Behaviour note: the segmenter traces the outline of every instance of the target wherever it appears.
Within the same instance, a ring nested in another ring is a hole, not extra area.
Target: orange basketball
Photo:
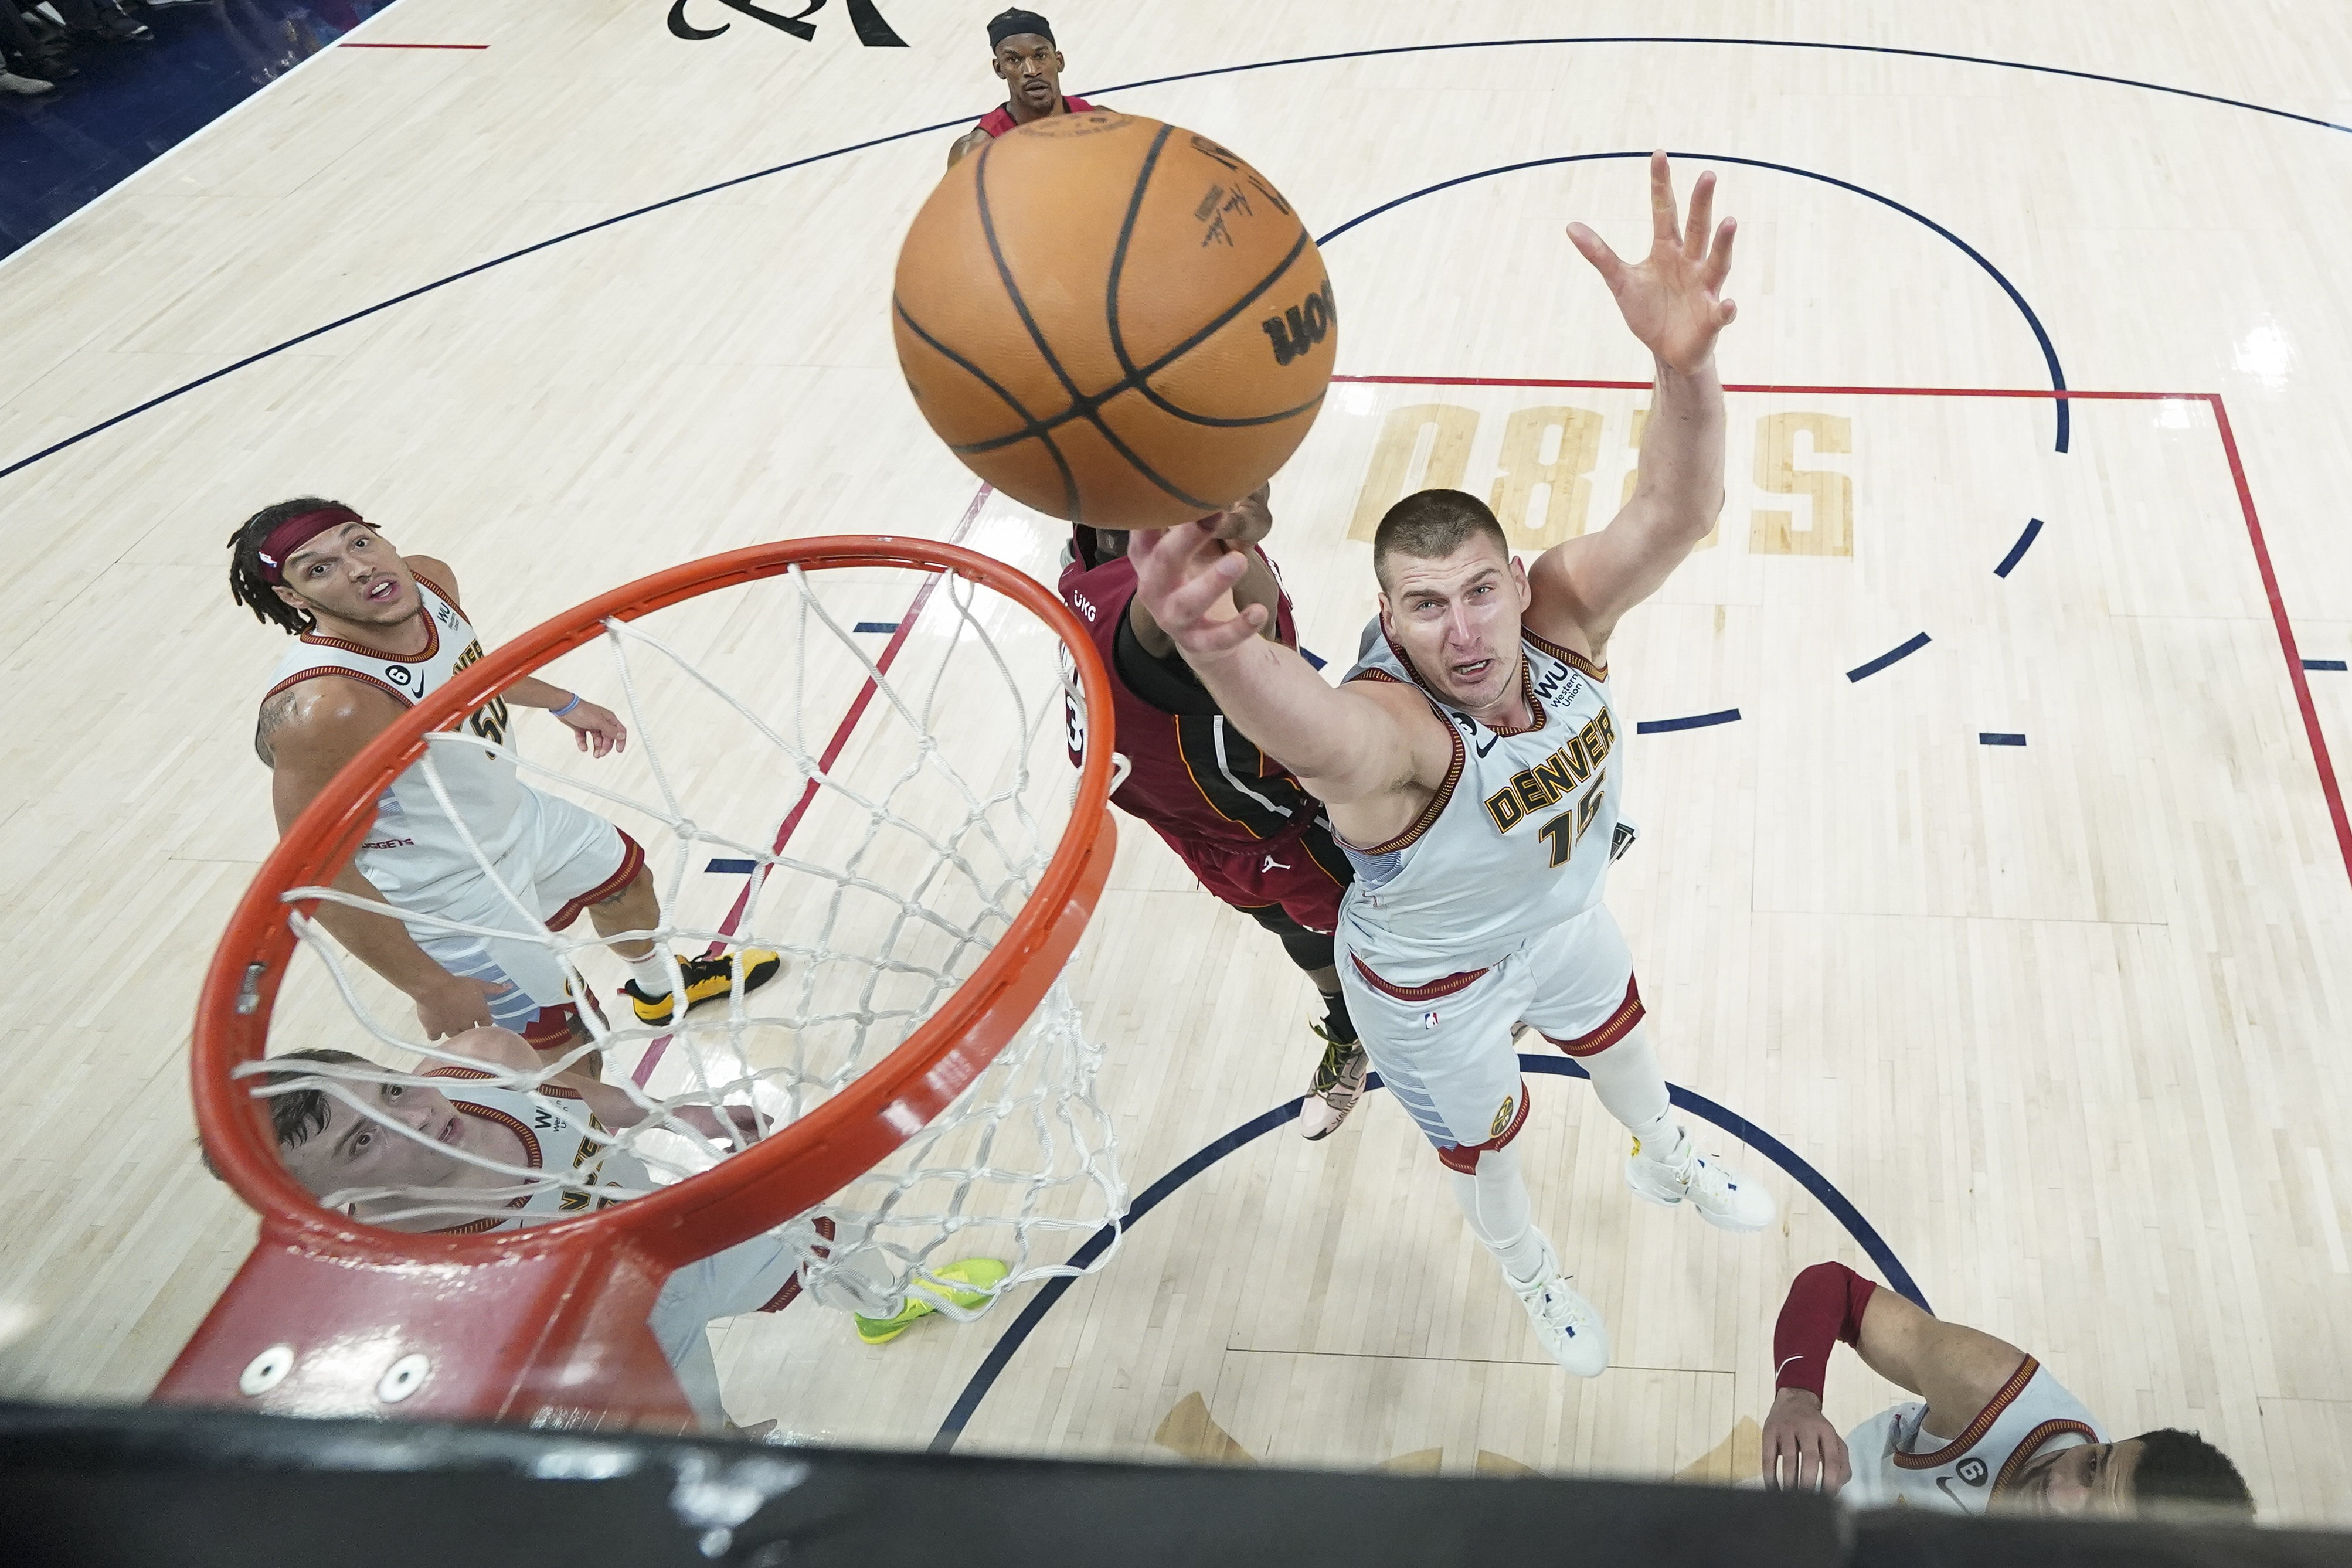
[[[1314,240],[1284,196],[1243,160],[1209,139],[1163,123],[1099,109],[1038,120],[996,140],[950,170],[914,220],[898,262],[892,319],[902,372],[929,425],[982,479],[1035,509],[1078,522],[1120,528],[1158,528],[1193,519],[1245,496],[1273,475],[1306,435],[1324,396],[1338,346],[1333,293]]]

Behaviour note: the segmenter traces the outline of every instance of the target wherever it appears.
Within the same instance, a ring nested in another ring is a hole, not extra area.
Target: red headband
[[[263,578],[272,584],[281,583],[283,562],[304,543],[329,528],[352,522],[364,523],[365,519],[351,509],[338,505],[299,514],[278,524],[259,544],[257,552]]]

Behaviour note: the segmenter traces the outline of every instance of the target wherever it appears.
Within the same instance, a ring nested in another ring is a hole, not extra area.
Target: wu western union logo
[[[1498,831],[1506,834],[1532,813],[1541,811],[1584,786],[1599,769],[1614,744],[1613,724],[1605,709],[1566,745],[1533,767],[1515,773],[1508,786],[1487,798],[1483,804]]]

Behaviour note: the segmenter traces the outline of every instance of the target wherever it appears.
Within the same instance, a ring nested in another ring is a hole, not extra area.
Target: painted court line
[[[1681,717],[1637,722],[1636,732],[1643,735],[1683,731],[1736,722],[1741,718],[1740,709],[1735,707],[1715,712]]]
[[[2022,747],[2027,745],[2027,737],[2023,734],[2010,732],[1979,732],[1979,738],[1980,745],[1990,747]]]
[[[2313,699],[2223,398],[2219,393],[2148,391],[2113,391],[1753,383],[1730,383],[1727,392],[2019,400],[2062,399],[2088,402],[2198,402],[2209,406],[2240,504],[2242,517],[2266,597],[2347,876],[2352,879],[2352,826]],[[1335,382],[1362,384],[1507,387],[1647,391],[1651,383],[1613,380],[1391,375],[1334,375]]]
[[[478,51],[488,49],[489,46],[483,44],[374,43],[367,42],[341,42],[336,47],[343,48],[380,49],[446,50]]]
[[[1847,672],[1846,676],[1850,683],[1857,682],[1887,667],[1928,645],[1932,639],[1927,632],[1921,632],[1894,649]]]
[[[2010,552],[1995,569],[1995,575],[2005,579],[2019,563],[2035,539],[2044,525],[2042,519],[2035,517],[2031,519]]]
[[[1917,1285],[1891,1248],[1847,1198],[1814,1167],[1770,1134],[1705,1096],[1670,1083],[1670,1098],[1675,1105],[1717,1126],[1766,1157],[1825,1207],[1866,1254],[1892,1289],[1926,1311],[1933,1312]],[[1082,1270],[1093,1264],[1120,1236],[1190,1181],[1233,1153],[1297,1117],[1303,1096],[1273,1108],[1218,1138],[1171,1169],[1135,1200],[1121,1221],[1100,1228],[1071,1255],[1070,1265]],[[951,1451],[982,1401],[1028,1337],[1079,1276],[1060,1276],[1044,1284],[990,1350],[963,1389],[929,1445],[932,1453]],[[1518,1060],[1523,1073],[1590,1079],[1585,1068],[1562,1055],[1522,1053]],[[1366,1078],[1365,1092],[1381,1090],[1383,1082],[1376,1071]]]

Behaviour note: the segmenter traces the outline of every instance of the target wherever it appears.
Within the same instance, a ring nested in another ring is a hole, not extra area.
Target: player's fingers
[[[1737,231],[1736,219],[1726,217],[1717,230],[1712,247],[1705,252],[1705,262],[1702,276],[1709,290],[1719,290],[1729,273]],[[1701,253],[1695,247],[1693,253],[1695,256]]]
[[[1699,174],[1696,184],[1681,242],[1685,256],[1694,261],[1706,257],[1717,179],[1712,170]]]
[[[1620,289],[1627,268],[1625,264],[1596,232],[1581,223],[1571,222],[1568,226],[1567,233],[1575,247],[1596,270],[1613,293]]]
[[[1728,325],[1736,319],[1738,312],[1736,301],[1727,298],[1719,301],[1717,312],[1717,325],[1718,329]]]
[[[1667,154],[1662,150],[1653,152],[1650,161],[1651,196],[1654,223],[1654,244],[1660,248],[1674,248],[1679,244],[1677,214]]]
[[[1776,1430],[1768,1434],[1763,1459],[1762,1475],[1768,1489],[1781,1490],[1783,1486],[1783,1460],[1787,1453],[1787,1448],[1781,1433]]]
[[[1850,1457],[1842,1439],[1833,1438],[1825,1443],[1827,1460],[1825,1470],[1826,1490],[1834,1492],[1843,1489],[1852,1479]]]

